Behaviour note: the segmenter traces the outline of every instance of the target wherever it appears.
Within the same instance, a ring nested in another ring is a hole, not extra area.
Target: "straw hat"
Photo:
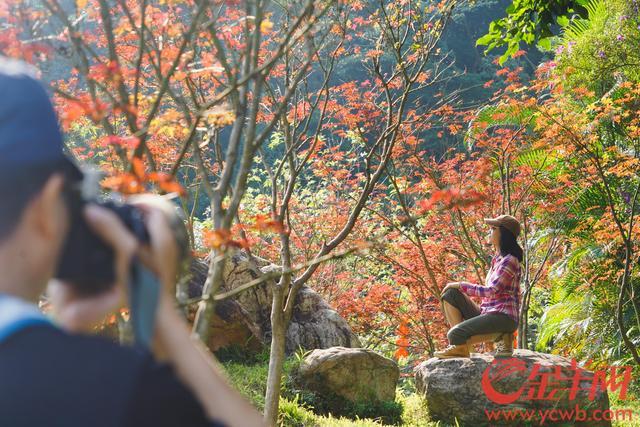
[[[500,215],[494,218],[484,218],[484,222],[491,225],[497,226],[501,225],[513,233],[516,238],[519,236],[521,227],[519,221],[514,217],[510,215]]]

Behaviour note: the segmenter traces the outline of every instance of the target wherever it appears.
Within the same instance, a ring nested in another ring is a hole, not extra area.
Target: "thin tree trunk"
[[[224,265],[226,259],[218,259],[218,251],[212,251],[210,255],[210,263],[202,294],[204,299],[200,301],[194,322],[193,332],[204,344],[209,341],[211,329],[210,323],[215,307],[215,303],[212,297],[222,281]]]
[[[272,336],[271,341],[266,394],[265,398],[264,419],[265,423],[269,426],[275,427],[277,422],[279,407],[279,402],[282,372],[285,355],[285,343],[286,331],[285,318],[282,305],[284,295],[283,288],[277,286],[273,293],[273,301],[271,315]]]

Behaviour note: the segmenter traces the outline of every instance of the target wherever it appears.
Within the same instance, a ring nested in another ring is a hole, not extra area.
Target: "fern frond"
[[[594,21],[599,21],[606,18],[608,14],[607,8],[604,0],[591,0],[584,5],[584,6],[588,13],[588,18],[577,18],[572,20],[570,24],[565,27],[562,37],[564,42],[575,41],[591,30]]]
[[[495,127],[512,126],[527,126],[531,124],[535,116],[535,110],[531,108],[523,108],[505,104],[498,104],[496,105],[489,105],[482,108],[478,112],[475,117],[469,124],[467,132],[465,135],[465,143],[468,150],[472,149],[474,141],[481,132],[477,123],[487,123],[486,129],[490,129]]]

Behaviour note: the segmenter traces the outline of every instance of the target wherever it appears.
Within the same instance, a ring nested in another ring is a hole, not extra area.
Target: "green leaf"
[[[557,19],[557,23],[562,27],[564,27],[568,25],[570,21],[568,17],[566,16],[559,16]]]
[[[493,34],[486,34],[478,39],[476,42],[476,46],[482,45],[486,45],[493,41],[495,37]]]
[[[519,47],[519,43],[513,41],[509,43],[509,46],[505,54],[508,57],[513,55],[518,51]]]
[[[283,143],[284,141],[284,136],[282,132],[274,132],[271,136],[270,141],[268,145],[269,149],[273,150]]]
[[[540,40],[539,41],[537,45],[540,50],[544,50],[548,51],[551,50],[551,38],[547,37]]]

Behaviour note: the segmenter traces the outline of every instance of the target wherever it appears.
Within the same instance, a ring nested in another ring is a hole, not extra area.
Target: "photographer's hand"
[[[173,365],[180,379],[196,396],[210,418],[220,420],[230,427],[244,427],[263,426],[262,418],[258,411],[228,383],[219,364],[200,340],[192,337],[190,327],[175,307],[175,289],[178,259],[178,248],[170,226],[164,214],[156,208],[139,203],[134,203],[144,210],[147,229],[151,237],[151,248],[141,248],[138,254],[140,258],[161,280],[162,288],[156,316],[155,347],[156,356],[161,357]]]
[[[116,282],[106,292],[93,296],[78,295],[74,287],[64,282],[51,280],[48,285],[47,293],[53,307],[54,315],[62,327],[72,332],[91,332],[107,315],[126,305],[127,283],[131,259],[138,247],[136,239],[126,228],[114,213],[107,209],[94,205],[88,205],[84,213],[88,223],[100,238],[113,247],[115,254]]]

